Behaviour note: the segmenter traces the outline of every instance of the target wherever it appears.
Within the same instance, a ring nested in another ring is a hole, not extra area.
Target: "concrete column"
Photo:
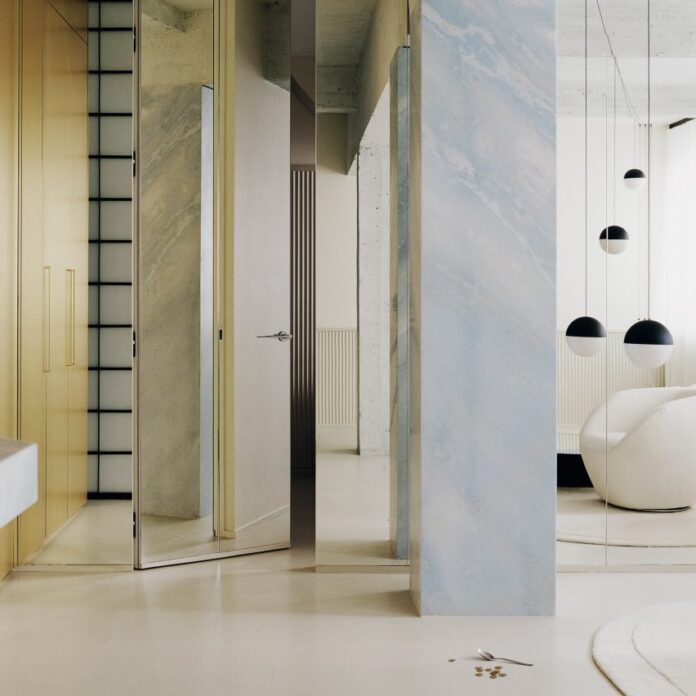
[[[395,558],[408,559],[409,504],[409,293],[409,92],[409,47],[398,48],[392,61],[390,86],[391,94],[390,125],[391,195],[391,231],[390,270],[391,292],[390,390],[391,410],[390,433],[390,537]]]
[[[389,423],[390,283],[389,136],[389,90],[386,89],[368,126],[358,153],[358,292],[359,406],[358,443],[361,454],[384,455],[389,454]]]
[[[554,612],[555,578],[555,1],[521,3],[516,0],[420,0],[415,3],[411,26],[411,482],[411,583],[413,596],[422,614],[477,615],[546,615]]]

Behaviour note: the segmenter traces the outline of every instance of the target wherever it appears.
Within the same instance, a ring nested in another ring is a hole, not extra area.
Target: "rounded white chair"
[[[614,505],[630,509],[654,511],[683,509],[696,503],[696,387],[666,387],[633,389],[617,392],[590,414],[581,431],[579,440],[582,458],[595,490],[602,499]]]

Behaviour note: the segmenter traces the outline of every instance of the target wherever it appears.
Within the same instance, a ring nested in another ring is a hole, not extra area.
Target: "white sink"
[[[35,503],[38,498],[38,450],[36,444],[0,438],[0,529]]]

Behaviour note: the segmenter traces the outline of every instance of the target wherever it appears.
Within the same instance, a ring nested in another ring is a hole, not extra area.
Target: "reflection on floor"
[[[31,560],[31,565],[132,565],[133,558],[132,513],[132,500],[89,500],[86,504]]]
[[[102,696],[201,695],[288,696],[422,696],[427,693],[448,696],[490,694],[492,689],[501,696],[609,696],[617,693],[592,662],[590,648],[593,634],[606,621],[647,605],[693,598],[694,573],[640,574],[561,574],[558,579],[558,605],[556,618],[416,617],[408,591],[407,573],[313,573],[313,549],[301,549],[132,573],[97,574],[43,573],[16,573],[0,586],[0,665],[4,693],[26,696]],[[506,667],[508,678],[492,682],[473,677],[477,647],[535,662],[535,668]]]
[[[116,565],[133,566],[132,500],[90,500],[31,560],[30,565]],[[142,531],[145,562],[165,560],[240,550],[279,543],[289,539],[289,508],[285,508],[238,531],[236,538],[218,540],[212,530],[212,518],[186,519],[149,515],[143,516]]]
[[[150,515],[144,515],[142,522],[143,556],[144,562],[151,562],[184,558],[222,552],[228,552],[281,543],[289,541],[290,519],[290,509],[287,507],[254,523],[248,525],[237,531],[236,537],[219,539],[215,534],[213,527],[212,516],[196,519],[187,519]]]
[[[316,555],[318,566],[362,566],[369,565],[406,566],[408,562],[394,559],[389,538],[389,456],[359,456],[348,446],[351,436],[354,442],[354,429],[342,433],[340,428],[322,428],[320,432],[318,442],[321,448],[317,454],[316,499],[317,511],[316,532],[317,536]]]
[[[673,512],[645,512],[629,510],[605,505],[591,488],[558,488],[557,526],[557,560],[560,565],[607,565],[696,564],[696,509]],[[605,552],[604,544],[605,536],[609,544]]]

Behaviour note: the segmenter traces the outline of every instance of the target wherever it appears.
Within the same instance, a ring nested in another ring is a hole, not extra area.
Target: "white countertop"
[[[38,449],[36,444],[0,438],[0,529],[35,503],[38,497]]]

